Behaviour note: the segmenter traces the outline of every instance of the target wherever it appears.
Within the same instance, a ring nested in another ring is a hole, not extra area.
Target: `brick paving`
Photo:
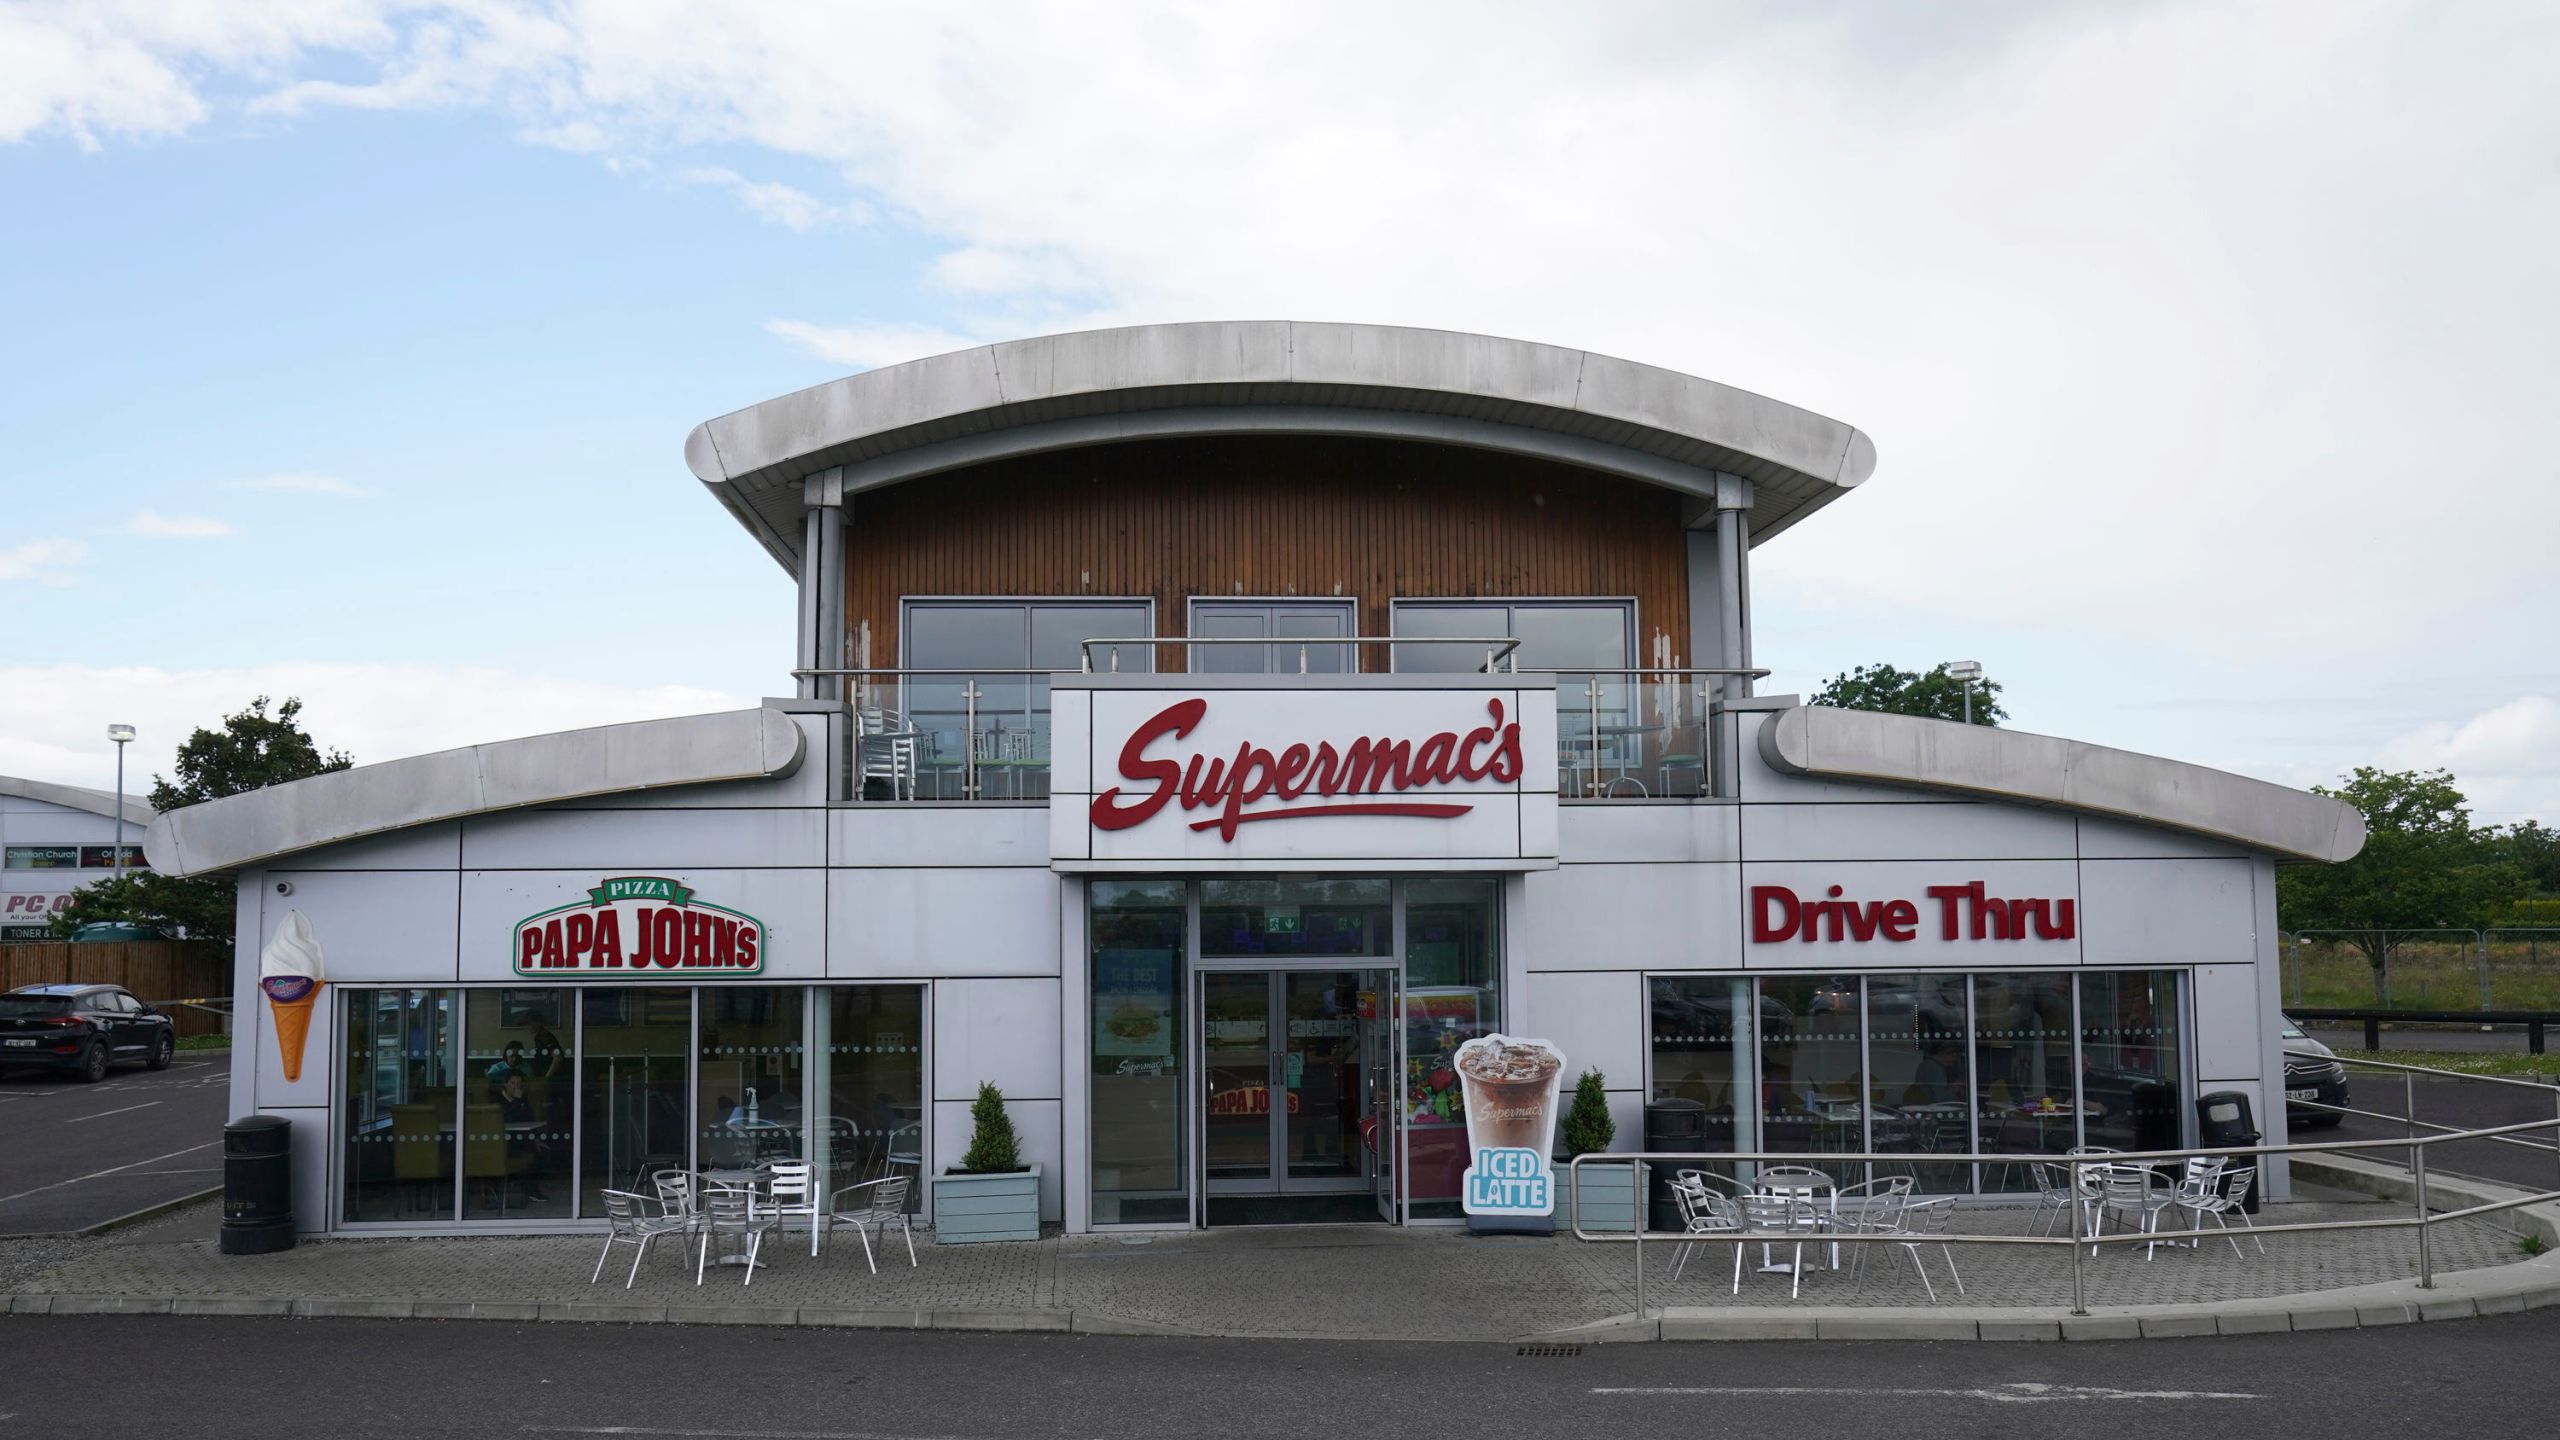
[[[741,1306],[1046,1318],[1097,1316],[1189,1333],[1503,1339],[1598,1321],[1635,1310],[1631,1245],[1382,1227],[1276,1228],[1135,1236],[1051,1236],[1035,1243],[935,1246],[922,1234],[913,1269],[893,1238],[878,1275],[865,1270],[859,1245],[843,1232],[813,1261],[804,1235],[778,1238],[751,1286],[715,1267],[697,1289],[689,1256],[662,1240],[627,1293],[620,1285],[631,1251],[618,1246],[602,1284],[588,1283],[602,1241],[581,1236],[309,1240],[281,1256],[223,1257],[204,1213],[184,1213],[105,1240],[21,1250],[0,1241],[0,1290],[49,1295],[180,1297],[193,1300],[348,1300]],[[2085,1267],[2091,1306],[2256,1301],[2412,1277],[2415,1239],[2407,1230],[2280,1236],[2240,1261],[2216,1240],[2200,1251],[2164,1249],[2147,1263],[2139,1247],[2108,1249]],[[1745,1271],[1740,1296],[1731,1295],[1732,1251],[1722,1244],[1702,1248],[1675,1283],[1672,1244],[1646,1244],[1648,1305],[1709,1307],[1758,1314],[1793,1306],[1928,1307],[1932,1302],[1899,1250],[1877,1250],[1861,1291],[1849,1272],[1811,1268],[1800,1300],[1789,1300],[1786,1276]],[[1943,1306],[2045,1308],[2069,1305],[2068,1259],[2062,1248],[1956,1246],[1967,1290],[1957,1298],[1936,1249],[1924,1251]],[[2437,1227],[2434,1244],[2440,1274],[2523,1260],[2511,1233],[2478,1219]],[[2400,1213],[2392,1206],[2363,1201],[2271,1206],[2263,1222],[2365,1218]],[[2026,1212],[1986,1208],[1962,1213],[1958,1227],[1972,1233],[2025,1233]]]

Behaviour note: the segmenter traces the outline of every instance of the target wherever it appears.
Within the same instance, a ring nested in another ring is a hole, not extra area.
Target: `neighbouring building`
[[[125,869],[144,867],[141,839],[156,814],[144,800],[126,797],[119,825],[118,800],[111,792],[0,775],[0,942],[48,939],[51,916],[69,906],[73,891],[115,873],[121,844]]]

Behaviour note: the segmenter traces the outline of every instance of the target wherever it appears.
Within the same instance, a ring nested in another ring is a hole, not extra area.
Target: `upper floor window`
[[[1300,673],[1319,674],[1353,673],[1358,669],[1354,645],[1306,643],[1356,635],[1356,604],[1349,600],[1296,600],[1274,601],[1193,599],[1188,634],[1196,638],[1249,639],[1267,638],[1282,643],[1190,646],[1189,670],[1194,673]]]
[[[901,645],[902,667],[910,670],[1023,671],[1076,671],[1084,668],[1082,641],[1145,636],[1153,632],[1151,605],[1147,601],[1045,600],[952,600],[918,599],[906,603]],[[1152,670],[1151,646],[1123,647],[1118,668],[1124,672]],[[1097,649],[1093,668],[1108,669],[1108,658]]]
[[[1520,642],[1512,657],[1520,669],[1574,671],[1629,669],[1634,648],[1634,603],[1628,600],[1430,601],[1398,599],[1392,605],[1393,633],[1399,639],[1441,637],[1514,637]],[[1484,668],[1487,646],[1467,643],[1396,644],[1394,668],[1407,673],[1470,673]]]

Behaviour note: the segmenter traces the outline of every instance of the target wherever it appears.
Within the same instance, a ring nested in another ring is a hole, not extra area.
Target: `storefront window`
[[[1498,881],[1472,877],[1416,879],[1406,882],[1405,957],[1407,1182],[1411,1217],[1454,1218],[1461,1214],[1458,1197],[1468,1159],[1463,1106],[1454,1067],[1455,1050],[1466,1041],[1501,1029]]]
[[[1735,1070],[1738,1061],[1736,1016],[1750,1007],[1754,982],[1742,977],[1654,977],[1649,983],[1653,1100],[1686,1099],[1704,1108],[1706,1150],[1728,1152],[1757,1148],[1747,1129],[1756,1119],[1745,1079]]]
[[[1382,956],[1392,953],[1392,912],[1388,880],[1284,877],[1252,880],[1207,880],[1200,883],[1200,953],[1207,958]]]
[[[2129,1152],[2178,1148],[2184,1113],[2180,1036],[2174,972],[2096,972],[2080,976],[2080,1014],[2083,1104],[2087,1112],[2086,1143]]]
[[[349,990],[346,995],[345,1137],[343,1217],[348,1222],[451,1221],[455,1215],[455,1136],[459,1065],[456,991],[448,989]]]
[[[648,1195],[655,1172],[688,1166],[688,1126],[685,1120],[694,992],[688,987],[612,987],[579,992],[580,1014],[581,1215],[592,1217],[605,1213],[601,1192],[608,1187]]]
[[[2073,1056],[2071,975],[2055,973],[1982,974],[1973,977],[1978,1127],[1985,1153],[2060,1154],[2081,1143]],[[1988,1167],[1982,1179],[1987,1191],[2022,1191],[2034,1188],[2033,1177],[2023,1165]]]
[[[1757,1047],[1763,1115],[1759,1148],[1768,1152],[1818,1154],[1863,1150],[1858,978],[1854,976],[1794,976],[1760,980],[1761,1033]]]
[[[1091,1214],[1095,1224],[1180,1223],[1191,1219],[1185,1143],[1180,984],[1186,957],[1187,887],[1180,881],[1091,882]]]
[[[745,1169],[767,1159],[805,1156],[802,1102],[804,991],[797,987],[702,988],[697,994],[700,1018],[696,1076],[697,1163],[707,1169]]]
[[[826,1105],[812,1158],[821,1165],[829,1195],[864,1182],[899,1176],[910,1179],[909,1209],[920,1213],[923,1197],[924,1094],[922,1076],[923,987],[917,984],[826,987],[815,1015],[821,1068],[812,1083]]]
[[[1865,976],[1872,1148],[1875,1152],[1962,1156],[1972,1149],[1972,1103],[1966,1054],[1967,986],[1963,975],[1923,973]],[[1947,1193],[1970,1188],[1969,1165],[1917,1161],[1906,1165],[1878,1165],[1878,1174],[1912,1176],[1923,1193]]]
[[[576,1075],[570,1050],[567,990],[503,988],[466,991],[465,1060],[463,1079],[463,1219],[566,1219],[571,1213],[572,1114]]]

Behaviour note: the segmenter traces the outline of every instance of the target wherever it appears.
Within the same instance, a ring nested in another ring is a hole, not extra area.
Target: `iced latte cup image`
[[[1554,1181],[1549,1161],[1556,1116],[1556,1097],[1565,1056],[1549,1042],[1495,1034],[1464,1042],[1452,1058],[1462,1091],[1471,1162],[1462,1177],[1462,1209],[1472,1217],[1539,1217],[1553,1213]]]

